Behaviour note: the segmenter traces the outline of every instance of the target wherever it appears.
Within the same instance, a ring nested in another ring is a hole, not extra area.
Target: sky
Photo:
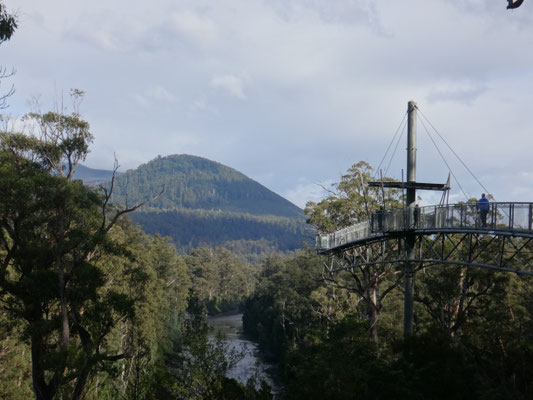
[[[71,88],[86,91],[80,112],[89,123],[95,139],[85,165],[92,168],[112,169],[115,154],[123,171],[143,164],[160,155],[190,154],[216,161],[238,170],[301,207],[308,201],[318,201],[326,195],[324,188],[338,181],[350,166],[362,160],[400,181],[406,167],[406,134],[402,124],[408,101],[415,100],[420,111],[417,126],[417,180],[443,184],[452,170],[450,203],[489,192],[498,201],[533,201],[533,0],[527,0],[516,10],[506,10],[507,0],[158,0],[147,1],[129,0],[2,0],[8,11],[17,13],[20,26],[11,40],[0,45],[0,66],[17,70],[14,76],[0,81],[0,94],[14,85],[16,91],[3,113],[16,119],[31,110],[36,98],[43,110],[68,101]],[[441,194],[419,191],[422,205],[437,202]]]

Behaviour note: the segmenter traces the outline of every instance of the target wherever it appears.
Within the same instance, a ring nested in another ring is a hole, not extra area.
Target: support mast
[[[408,118],[407,159],[407,182],[385,182],[382,180],[379,182],[368,182],[368,186],[373,187],[406,189],[405,228],[405,241],[406,257],[403,270],[404,274],[404,337],[407,338],[414,334],[414,289],[415,253],[416,235],[414,223],[414,210],[416,202],[416,190],[432,190],[445,191],[449,190],[449,183],[443,184],[416,182],[416,130],[417,106],[415,101],[408,101]]]
[[[408,133],[407,156],[407,199],[406,203],[407,207],[406,211],[407,213],[406,220],[409,228],[413,227],[412,218],[413,220],[413,213],[416,201],[416,121],[417,107],[415,101],[408,101]],[[409,230],[406,235],[405,240],[407,257],[404,267],[404,338],[412,336],[414,332],[414,268],[413,261],[415,258],[415,250],[416,236],[413,230]]]

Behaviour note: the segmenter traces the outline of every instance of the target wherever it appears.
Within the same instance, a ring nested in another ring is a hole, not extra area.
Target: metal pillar
[[[409,101],[408,106],[408,133],[407,156],[407,184],[411,183],[414,185],[408,185],[407,190],[407,216],[406,220],[409,230],[413,227],[413,212],[416,201],[416,113],[417,107],[415,101]],[[416,235],[412,231],[408,231],[405,238],[407,258],[404,267],[404,339],[412,336],[414,332],[414,267]]]

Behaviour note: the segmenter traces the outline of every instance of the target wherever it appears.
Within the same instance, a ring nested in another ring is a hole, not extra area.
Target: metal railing
[[[455,230],[460,231],[469,230],[514,232],[518,235],[525,234],[533,234],[533,203],[516,202],[510,203],[498,203],[494,202],[488,204],[488,210],[481,210],[476,203],[462,203],[443,206],[428,206],[415,208],[384,210],[373,213],[371,220],[358,223],[328,234],[319,234],[316,238],[316,250],[321,251],[327,250],[357,242],[379,237],[389,233],[413,230],[432,231]]]

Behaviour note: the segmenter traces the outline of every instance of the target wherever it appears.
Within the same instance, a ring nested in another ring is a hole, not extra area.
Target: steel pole
[[[408,225],[405,239],[406,243],[406,252],[407,258],[404,267],[404,339],[412,336],[414,332],[414,271],[415,247],[416,237],[413,231],[413,212],[416,200],[416,189],[413,184],[407,187],[407,211],[408,215],[406,221]],[[416,123],[417,107],[415,101],[408,101],[408,108],[407,169],[407,183],[416,183]]]

